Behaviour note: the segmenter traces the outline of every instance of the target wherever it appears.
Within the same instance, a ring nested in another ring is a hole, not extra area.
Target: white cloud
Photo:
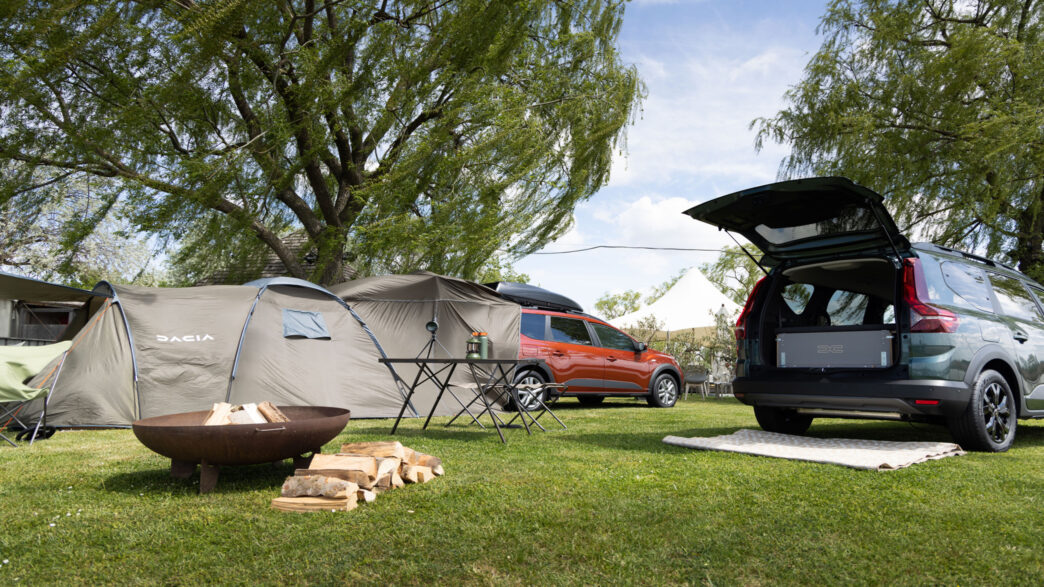
[[[666,63],[649,58],[638,60],[638,66],[649,91],[640,119],[628,131],[628,157],[616,157],[610,186],[627,186],[662,178],[681,176],[720,177],[743,176],[753,171],[760,181],[775,178],[779,162],[786,150],[769,143],[761,154],[756,153],[753,146],[756,130],[750,128],[751,121],[758,117],[774,115],[783,105],[782,96],[787,87],[799,78],[807,56],[803,50],[784,47],[768,47],[749,57],[738,57],[728,48],[705,47],[679,56],[678,60]]]

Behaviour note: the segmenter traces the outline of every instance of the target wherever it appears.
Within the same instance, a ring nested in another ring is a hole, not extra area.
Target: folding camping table
[[[451,380],[458,367],[465,366],[476,387],[476,398],[466,404],[450,391],[450,395],[456,399],[463,409],[461,413],[467,412],[475,423],[484,412],[489,414],[502,442],[507,443],[500,426],[500,421],[493,411],[493,405],[485,392],[492,390],[501,390],[500,395],[507,394],[519,407],[518,391],[512,376],[518,365],[539,362],[533,359],[471,359],[417,357],[413,358],[380,358],[379,361],[386,364],[411,364],[417,367],[417,373],[409,387],[402,406],[391,431],[395,433],[405,411],[418,387],[425,383],[430,382],[437,386],[439,391],[423,426],[425,430],[450,384]],[[481,402],[483,410],[476,415],[468,409],[476,400]],[[528,433],[529,424],[523,416],[522,421]]]

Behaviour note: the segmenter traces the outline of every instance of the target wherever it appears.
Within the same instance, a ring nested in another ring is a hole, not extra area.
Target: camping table
[[[439,391],[423,426],[426,429],[439,403],[450,384],[450,380],[459,366],[465,365],[476,385],[477,398],[483,405],[483,413],[489,413],[502,442],[506,442],[497,417],[493,413],[493,408],[484,392],[488,389],[503,386],[519,406],[517,391],[511,376],[517,366],[522,363],[535,363],[533,359],[468,359],[417,357],[413,358],[380,358],[379,362],[387,364],[413,364],[419,369],[410,386],[391,432],[394,434],[412,397],[419,385],[430,381],[438,387]],[[529,425],[523,417],[523,423],[529,433]],[[468,411],[469,415],[477,422],[477,417]],[[466,412],[468,407],[462,403]]]

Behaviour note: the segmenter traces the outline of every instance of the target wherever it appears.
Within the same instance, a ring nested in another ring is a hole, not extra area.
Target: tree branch
[[[326,222],[336,226],[341,225],[334,207],[334,201],[324,176],[315,158],[317,154],[336,178],[342,173],[336,160],[325,147],[315,146],[307,127],[308,121],[313,118],[307,111],[296,95],[296,90],[280,70],[269,63],[262,50],[250,40],[245,29],[242,28],[231,37],[236,40],[236,45],[274,87],[286,111],[297,145],[297,150],[307,179]],[[293,69],[288,63],[284,63],[289,69]]]
[[[268,146],[263,137],[265,133],[261,127],[260,121],[246,97],[241,84],[237,64],[230,59],[225,59],[229,82],[229,90],[240,116],[246,125],[250,144],[257,144],[249,149],[255,160],[265,172],[274,187],[284,184],[284,174],[276,162],[268,153]],[[310,235],[316,235],[322,230],[322,224],[309,205],[291,189],[276,189],[275,194],[296,216]]]

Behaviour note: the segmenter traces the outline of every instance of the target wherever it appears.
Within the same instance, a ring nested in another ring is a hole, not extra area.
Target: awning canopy
[[[0,271],[0,299],[38,301],[69,301],[84,302],[96,297],[108,297],[104,294],[53,283]]]

